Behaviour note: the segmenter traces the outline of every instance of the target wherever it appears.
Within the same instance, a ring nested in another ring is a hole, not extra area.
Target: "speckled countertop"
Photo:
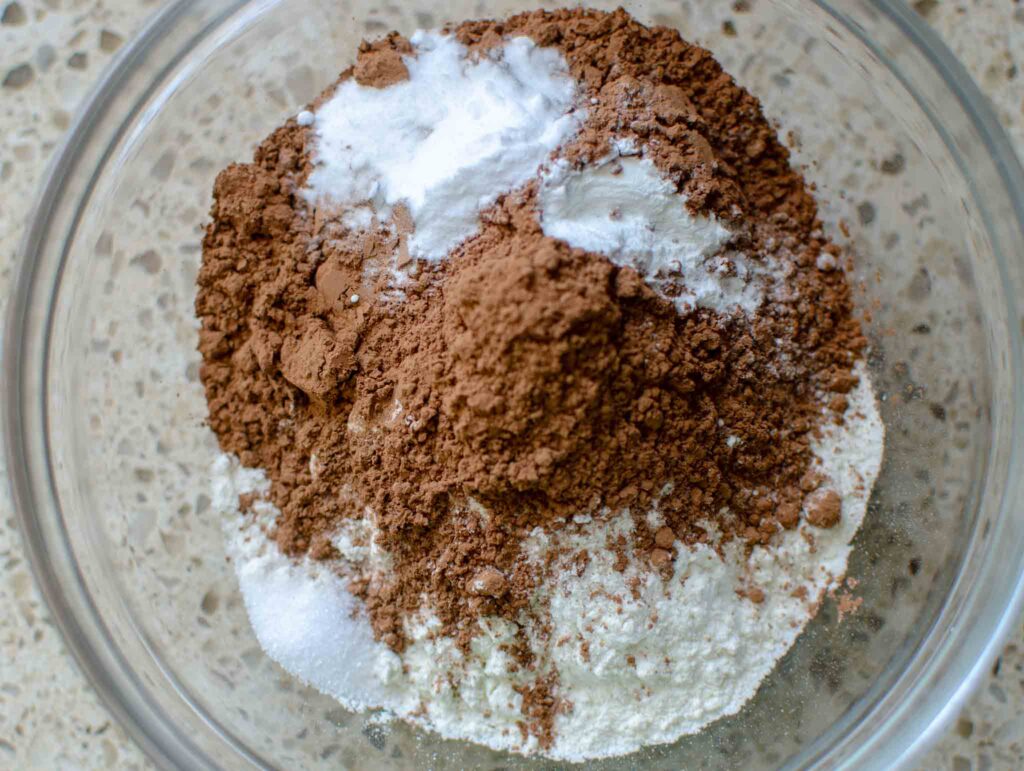
[[[5,306],[20,231],[45,165],[78,106],[113,54],[155,8],[154,0],[0,0],[0,311]],[[83,769],[149,767],[146,759],[108,715],[67,654],[36,589],[22,552],[4,479],[0,489],[0,768]],[[990,98],[1023,158],[1024,150],[1024,2],[1020,0],[918,0],[912,4],[954,50]],[[1012,638],[986,680],[945,737],[921,763],[922,769],[1024,769],[1024,628]],[[6,473],[0,457],[0,478]]]

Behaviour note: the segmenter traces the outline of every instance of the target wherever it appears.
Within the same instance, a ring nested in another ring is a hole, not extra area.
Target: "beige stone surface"
[[[5,307],[20,230],[46,164],[81,102],[114,53],[154,9],[155,3],[136,0],[0,0],[0,259],[0,312]],[[22,552],[5,480],[0,481],[0,768],[87,769],[149,767],[147,761],[107,713],[71,661],[36,589]],[[1020,153],[1024,155],[1024,6],[1020,0],[978,0],[971,2],[916,0],[913,7],[939,32],[990,98]],[[921,769],[1024,769],[1024,630],[1018,630],[992,671],[944,739],[920,762]],[[0,478],[6,475],[0,457]]]

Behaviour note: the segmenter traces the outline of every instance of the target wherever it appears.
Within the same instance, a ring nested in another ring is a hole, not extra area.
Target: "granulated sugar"
[[[631,559],[624,570],[615,570],[617,554],[605,544],[635,526],[627,513],[584,522],[551,538],[539,533],[523,546],[539,563],[557,547],[570,558],[585,548],[590,561],[581,575],[569,564],[555,564],[562,577],[540,592],[549,598],[551,637],[541,645],[545,630],[529,629],[543,655],[558,672],[562,695],[574,709],[555,718],[556,738],[546,755],[567,761],[630,753],[646,744],[669,742],[739,710],[799,636],[826,592],[838,589],[880,465],[884,433],[866,369],[859,367],[860,384],[851,393],[846,424],[827,428],[814,449],[815,468],[843,500],[840,526],[824,531],[805,524],[782,535],[778,544],[747,556],[740,542],[682,547],[667,580]],[[515,626],[501,619],[487,619],[469,654],[463,654],[450,638],[429,636],[436,624],[422,619],[409,623],[410,645],[400,657],[374,638],[370,626],[340,576],[329,566],[286,558],[254,521],[239,520],[237,495],[260,490],[266,484],[261,474],[239,468],[236,461],[224,455],[215,469],[215,504],[225,518],[229,549],[255,633],[266,652],[293,674],[352,709],[375,707],[430,728],[442,735],[520,751],[536,750],[536,738],[520,736],[521,697],[513,688],[529,681],[527,673],[516,671],[503,648],[515,642]],[[259,504],[266,520],[273,521],[269,504]],[[756,588],[760,603],[747,598]]]

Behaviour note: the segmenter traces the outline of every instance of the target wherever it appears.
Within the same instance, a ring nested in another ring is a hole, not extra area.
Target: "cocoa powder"
[[[698,309],[683,313],[650,289],[636,272],[543,235],[537,221],[535,184],[506,195],[483,214],[480,231],[439,264],[421,266],[400,300],[387,289],[387,262],[403,250],[408,221],[355,233],[343,227],[333,211],[309,211],[299,192],[311,168],[312,134],[291,120],[259,145],[253,163],[228,166],[217,178],[196,303],[209,421],[223,449],[269,475],[271,500],[280,511],[274,536],[286,554],[336,558],[330,539],[342,522],[371,510],[379,545],[392,556],[388,575],[351,575],[352,590],[364,600],[376,635],[399,652],[405,644],[403,622],[428,602],[444,632],[467,646],[482,614],[518,621],[544,612],[530,599],[545,574],[526,560],[519,545],[533,528],[561,529],[576,516],[627,509],[636,515],[635,540],[612,545],[624,561],[638,554],[656,570],[671,569],[677,544],[707,540],[702,520],[755,549],[799,522],[806,496],[809,523],[829,528],[839,521],[835,493],[809,485],[810,439],[824,419],[840,419],[864,343],[843,271],[819,268],[818,256],[839,252],[822,238],[814,201],[753,97],[726,75],[706,50],[683,41],[673,29],[643,27],[624,14],[575,9],[463,24],[450,31],[473,51],[518,34],[561,51],[579,85],[587,122],[560,156],[579,165],[605,155],[611,138],[632,138],[698,212],[716,214],[735,231],[737,247],[784,264],[786,289],[750,318]],[[538,676],[523,692],[525,730],[549,744],[558,709],[557,683],[533,661],[526,642],[516,656]],[[361,45],[357,64],[341,76],[382,88],[408,76],[401,56],[412,50],[403,37]],[[656,504],[665,525],[652,533],[645,515]]]

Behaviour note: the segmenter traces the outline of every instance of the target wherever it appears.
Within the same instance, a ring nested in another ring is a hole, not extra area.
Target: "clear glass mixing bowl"
[[[500,755],[401,726],[374,726],[292,679],[263,656],[249,628],[208,495],[208,469],[217,447],[204,422],[192,304],[200,238],[214,174],[228,162],[249,158],[253,144],[329,82],[352,58],[360,37],[521,10],[530,4],[497,0],[454,0],[440,13],[428,3],[340,0],[181,0],[166,7],[123,52],[90,99],[53,164],[28,231],[7,332],[5,404],[8,460],[22,526],[40,584],[69,646],[113,712],[159,765],[182,768],[541,768],[552,764]],[[791,135],[797,160],[818,185],[827,229],[857,253],[860,301],[871,315],[872,358],[888,428],[885,466],[850,568],[864,606],[841,624],[831,601],[742,712],[678,743],[593,768],[885,767],[907,762],[956,710],[1017,617],[1024,555],[1021,485],[1021,322],[1015,303],[1024,288],[1024,183],[1019,166],[984,101],[958,65],[901,4],[863,0],[758,0],[733,11],[727,2],[656,0],[627,6],[640,20],[671,25],[710,48]]]

